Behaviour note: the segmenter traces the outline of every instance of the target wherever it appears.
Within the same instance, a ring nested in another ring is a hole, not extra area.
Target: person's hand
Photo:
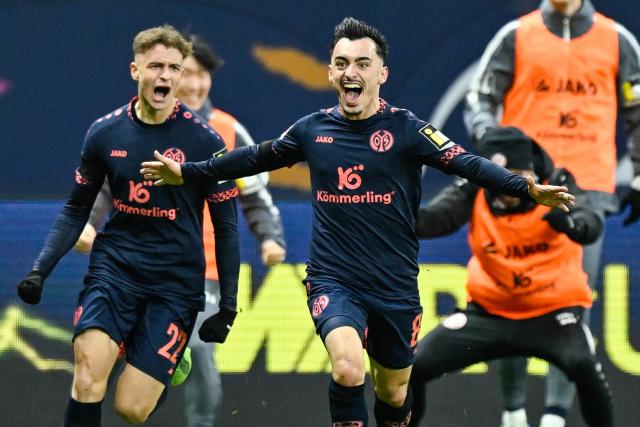
[[[18,294],[23,301],[28,304],[34,305],[40,303],[44,282],[41,271],[33,270],[26,276],[27,277],[18,284],[17,289]]]
[[[263,264],[269,266],[273,266],[282,262],[285,258],[286,252],[284,248],[278,244],[275,240],[271,239],[266,239],[261,245],[261,259]]]
[[[166,184],[173,185],[181,185],[183,182],[181,168],[180,164],[174,160],[164,156],[156,150],[154,154],[155,161],[142,162],[140,172],[146,180],[153,180],[155,186],[161,186]]]
[[[624,220],[622,225],[627,226],[637,221],[640,216],[640,191],[636,190],[632,188],[629,191],[621,201],[621,211],[625,210],[628,205],[630,208],[630,213]]]
[[[575,228],[575,223],[571,215],[565,212],[558,209],[553,209],[543,216],[542,219],[547,221],[552,228],[561,233],[569,235]]]
[[[237,316],[237,312],[224,307],[221,307],[219,312],[206,319],[198,330],[198,334],[201,340],[205,342],[211,342],[224,343],[230,330],[236,316]]]
[[[569,212],[569,208],[573,206],[575,201],[575,197],[567,192],[568,191],[567,187],[563,186],[548,185],[536,184],[534,178],[531,176],[526,177],[528,185],[528,190],[530,195],[537,203],[554,208],[557,208],[565,212]]]
[[[75,250],[82,253],[88,253],[91,251],[97,232],[95,228],[91,224],[87,223],[84,228],[78,240],[74,246]]]

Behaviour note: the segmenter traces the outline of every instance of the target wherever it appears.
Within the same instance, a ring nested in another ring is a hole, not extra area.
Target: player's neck
[[[164,123],[169,117],[172,113],[175,107],[175,101],[167,104],[169,105],[165,109],[159,110],[154,109],[141,98],[135,103],[135,112],[138,119],[142,122],[146,124],[154,125]]]
[[[357,114],[351,114],[347,113],[341,104],[339,107],[340,114],[346,119],[355,121],[358,120],[365,120],[375,115],[378,111],[380,107],[381,101],[379,97],[375,97],[374,101],[373,101],[365,108]]]

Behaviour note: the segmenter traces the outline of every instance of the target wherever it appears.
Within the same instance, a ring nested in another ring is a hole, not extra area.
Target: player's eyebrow
[[[364,61],[371,61],[371,58],[369,57],[363,56],[365,57],[359,57],[355,59],[355,62]],[[346,62],[349,62],[349,60],[347,57],[343,56],[336,56],[334,60],[342,60]]]

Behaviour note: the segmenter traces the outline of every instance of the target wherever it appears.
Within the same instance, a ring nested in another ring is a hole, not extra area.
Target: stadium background
[[[226,64],[214,78],[213,103],[238,117],[258,141],[277,136],[300,116],[334,104],[336,99],[326,80],[327,48],[333,26],[347,14],[369,21],[383,30],[391,43],[390,79],[381,92],[385,99],[441,126],[449,137],[467,146],[458,103],[473,64],[497,29],[507,21],[538,6],[538,1],[464,0],[408,2],[354,0],[350,2],[173,1],[167,0],[124,2],[89,0],[0,0],[0,157],[4,162],[0,175],[0,315],[0,426],[59,426],[71,380],[71,353],[68,343],[75,300],[86,265],[86,257],[70,252],[49,279],[42,304],[27,308],[15,297],[15,286],[29,268],[70,188],[84,133],[93,120],[127,102],[136,91],[128,70],[131,40],[140,29],[165,23],[194,32],[213,42]],[[224,397],[220,426],[328,425],[326,390],[328,362],[319,339],[314,336],[300,283],[308,243],[310,212],[304,164],[272,175],[271,187],[282,214],[288,246],[286,264],[267,271],[259,265],[257,246],[242,223],[241,313],[227,344],[218,348],[217,362],[223,374]],[[640,227],[622,228],[619,216],[607,220],[608,231],[592,326],[614,394],[618,426],[636,426],[640,415],[635,395],[640,388],[640,287],[640,262],[637,256]],[[429,425],[438,427],[487,426],[497,425],[500,403],[496,373],[492,365],[478,365],[461,375],[448,376],[430,386]],[[420,285],[425,314],[423,333],[464,298],[465,262],[469,254],[463,232],[422,244]],[[634,0],[594,0],[595,6],[640,36],[640,16]],[[166,404],[147,424],[158,426],[184,425],[181,390],[173,389]],[[543,363],[534,362],[531,367],[529,410],[533,416],[541,411]],[[425,201],[450,178],[428,170],[424,179]],[[103,426],[121,425],[110,408],[108,396]],[[576,410],[572,411],[569,426],[584,426]],[[619,156],[624,156],[624,140],[619,139]]]

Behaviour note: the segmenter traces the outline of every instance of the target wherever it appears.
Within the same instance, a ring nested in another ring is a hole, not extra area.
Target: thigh
[[[86,329],[76,336],[73,343],[74,359],[75,366],[74,371],[75,381],[79,384],[97,384],[106,389],[106,385],[107,381],[119,354],[119,346],[110,336],[100,329]],[[72,397],[77,398],[76,387],[72,387]]]
[[[413,363],[421,325],[422,313],[422,307],[418,304],[410,304],[402,302],[385,300],[369,296],[368,301],[371,308],[367,321],[366,346],[368,355],[380,365],[388,369],[399,370],[410,367]]]
[[[385,393],[392,394],[392,391],[408,384],[412,370],[411,366],[399,369],[390,369],[383,366],[370,356],[369,358],[372,378],[376,392],[379,397]]]
[[[478,312],[471,310],[463,310],[447,316],[439,325],[428,333],[419,343],[413,369],[413,375],[427,381],[458,370],[482,361],[486,361],[506,356],[512,353],[505,337],[509,320],[500,317]]]
[[[521,335],[529,339],[522,339],[521,346],[526,348],[528,354],[546,360],[564,370],[571,369],[580,360],[593,358],[595,353],[595,345],[591,334],[587,326],[582,320],[583,309],[578,307],[565,308],[537,318],[527,320],[527,330]]]
[[[182,306],[175,302],[161,299],[155,299],[147,302],[134,328],[125,343],[127,363],[133,367],[155,379],[165,385],[173,373],[182,356],[193,329],[198,311],[191,308]]]
[[[118,380],[115,398],[116,402],[116,406],[121,408],[132,407],[153,408],[164,390],[165,384],[155,378],[132,365],[127,363]]]
[[[365,369],[363,349],[361,340],[356,330],[349,326],[342,326],[331,330],[327,335],[324,342],[331,361],[333,374],[336,380],[343,376],[346,380],[352,380],[357,379],[357,383],[364,381]]]

